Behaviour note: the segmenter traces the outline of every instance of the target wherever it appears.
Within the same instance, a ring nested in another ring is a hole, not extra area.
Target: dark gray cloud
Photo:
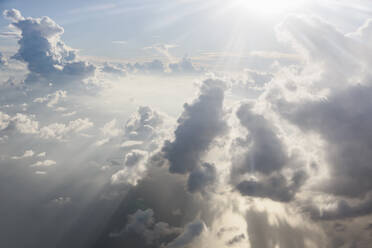
[[[76,51],[66,46],[60,38],[64,31],[64,29],[48,17],[37,18],[23,17],[19,11],[14,9],[4,11],[4,17],[12,21],[12,26],[13,26],[21,31],[21,36],[18,42],[19,46],[19,50],[12,58],[22,61],[26,63],[30,74],[26,82],[30,82],[38,78],[50,80],[66,80],[68,76],[71,79],[83,79],[93,74],[95,70],[95,67],[83,61],[76,60]]]
[[[307,179],[307,174],[302,170],[297,169],[299,162],[297,158],[289,156],[285,146],[278,136],[278,132],[275,126],[262,116],[254,113],[250,104],[242,104],[237,111],[237,117],[239,118],[241,125],[245,127],[249,132],[248,136],[244,139],[239,137],[235,144],[236,148],[242,148],[246,151],[233,161],[234,165],[231,172],[231,176],[233,183],[237,183],[237,188],[243,195],[255,197],[268,198],[277,201],[287,202],[292,200],[297,192]],[[245,174],[254,175],[258,178],[256,179],[240,181],[240,177]],[[285,168],[289,168],[293,171],[291,176],[285,176],[281,171]]]
[[[221,238],[225,233],[236,232],[234,231],[239,231],[239,227],[233,226],[231,227],[223,227],[219,229],[217,233],[216,232],[217,237]]]
[[[340,232],[342,232],[346,230],[346,227],[342,224],[340,223],[336,223],[332,226],[334,226],[335,231]]]
[[[368,224],[365,228],[365,230],[372,230],[372,223],[370,224]]]
[[[325,186],[325,190],[334,194],[349,197],[362,197],[372,189],[372,182],[370,179],[372,175],[372,167],[370,162],[372,158],[370,151],[372,148],[372,137],[370,134],[370,128],[372,124],[371,112],[372,96],[372,88],[368,86],[353,86],[330,95],[326,101],[307,102],[302,104],[292,105],[279,107],[279,112],[286,118],[296,125],[305,132],[316,132],[320,134],[326,142],[326,158],[330,166],[329,171],[331,177]]]
[[[286,152],[286,148],[278,137],[276,129],[273,125],[262,116],[255,113],[251,110],[252,106],[248,104],[244,104],[239,107],[237,114],[241,124],[249,131],[248,138],[244,141],[246,146],[251,146],[248,151],[242,163],[239,167],[239,173],[252,173],[257,172],[268,175],[274,172],[279,171],[287,164],[290,162]]]
[[[188,188],[188,189],[191,193],[199,191],[202,191],[207,185],[211,184],[216,180],[217,174],[216,170],[213,164],[203,163],[198,167],[191,172],[189,176],[187,184]]]
[[[213,165],[202,162],[204,156],[210,148],[215,138],[224,134],[227,130],[227,123],[225,119],[225,114],[223,109],[224,93],[226,86],[224,81],[213,79],[207,79],[201,84],[199,95],[191,104],[185,103],[183,112],[177,121],[178,125],[174,133],[176,138],[172,141],[166,140],[162,148],[162,155],[169,163],[169,170],[171,173],[186,174],[190,173],[189,176],[187,186],[190,192],[203,192],[204,188],[212,183],[216,180],[217,176],[216,170]]]
[[[318,220],[338,220],[366,216],[372,213],[372,200],[371,195],[362,200],[354,203],[344,199],[339,200],[335,200],[332,205],[332,207],[322,207],[321,209],[315,204],[309,203],[304,209],[309,212],[312,218]]]
[[[215,210],[216,206],[211,202],[202,199],[196,194],[190,194],[185,187],[186,178],[168,174],[166,167],[151,167],[147,176],[135,186],[131,188],[127,194],[123,197],[120,204],[102,229],[102,233],[94,237],[96,240],[91,247],[120,247],[124,245],[129,245],[132,247],[158,247],[165,246],[180,247],[187,244],[198,238],[203,230],[205,230],[206,223],[212,223],[217,213]],[[134,230],[146,226],[145,231],[138,235],[132,232],[132,235],[123,231],[128,230],[129,225]],[[149,233],[148,237],[156,242],[150,244],[145,242],[144,233]],[[163,233],[159,239],[152,239],[160,233]]]
[[[178,125],[175,131],[175,139],[172,141],[166,141],[163,147],[164,156],[169,162],[169,169],[171,173],[176,173],[185,174],[194,170],[199,164],[202,157],[209,148],[214,139],[225,132],[228,127],[224,118],[223,104],[224,96],[225,84],[222,80],[208,79],[201,84],[199,97],[190,104],[184,104],[184,111],[177,121]]]
[[[226,242],[226,245],[231,246],[235,245],[236,244],[241,242],[246,239],[245,234],[239,234],[241,235],[237,235],[233,237],[233,238]]]
[[[151,208],[146,210],[138,210],[134,213],[128,217],[128,222],[124,229],[119,233],[112,233],[110,236],[113,238],[123,236],[129,236],[134,235],[140,238],[144,238],[147,245],[158,245],[156,246],[162,245],[161,241],[165,241],[166,236],[176,236],[180,234],[182,230],[181,228],[170,227],[169,224],[162,222],[155,222],[154,216],[154,212]]]
[[[264,198],[269,198],[276,201],[287,202],[291,201],[302,185],[303,185],[307,178],[307,174],[303,171],[298,171],[292,176],[291,180],[289,180],[281,174],[273,175],[269,177],[261,179],[260,181],[250,181],[246,180],[238,184],[237,188],[241,194],[248,196]]]
[[[316,150],[321,161],[315,175],[324,176],[318,183],[312,185],[312,189],[320,195],[316,198],[310,198],[300,204],[303,209],[309,212],[313,219],[325,221],[332,223],[336,221],[366,219],[372,213],[371,196],[372,185],[370,179],[372,175],[371,158],[370,152],[372,141],[370,133],[371,119],[371,113],[370,109],[371,101],[370,71],[366,70],[371,61],[371,48],[368,39],[371,28],[371,20],[366,21],[364,25],[354,33],[344,34],[328,23],[317,18],[289,17],[280,27],[282,38],[290,42],[293,47],[305,57],[305,65],[300,70],[314,66],[319,69],[321,73],[306,73],[299,71],[285,77],[276,79],[279,86],[281,80],[287,82],[293,80],[295,87],[288,90],[284,89],[287,85],[282,84],[283,88],[278,90],[275,86],[271,88],[266,96],[275,112],[295,126],[304,135],[319,135],[321,144]],[[351,237],[352,233],[349,227],[345,232],[345,238],[335,239],[335,246],[345,246],[359,243],[357,236]],[[365,237],[359,237],[362,243],[367,242]],[[334,227],[326,227],[328,231]],[[308,81],[304,79],[308,75]]]
[[[185,247],[189,245],[194,241],[202,234],[205,229],[205,224],[200,220],[196,220],[191,223],[187,225],[182,233],[174,240],[165,247],[170,248],[180,248]]]

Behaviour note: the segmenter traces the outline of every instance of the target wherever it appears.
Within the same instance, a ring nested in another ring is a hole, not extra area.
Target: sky
[[[122,247],[145,248],[368,248],[372,242],[372,75],[369,68],[372,62],[372,3],[368,0],[229,0],[173,0],[53,1],[0,0],[0,226],[0,246],[12,248],[27,247],[116,248]]]

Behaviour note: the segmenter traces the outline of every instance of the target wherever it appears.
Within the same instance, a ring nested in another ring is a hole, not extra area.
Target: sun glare
[[[295,9],[299,7],[303,4],[305,0],[236,0],[238,1],[238,5],[247,9],[251,11],[254,11],[262,13],[280,13],[290,11]]]

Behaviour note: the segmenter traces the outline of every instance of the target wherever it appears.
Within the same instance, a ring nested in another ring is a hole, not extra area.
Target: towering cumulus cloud
[[[232,172],[232,181],[239,181],[239,177],[246,173],[251,175],[255,175],[257,179],[245,180],[238,183],[237,187],[240,192],[244,195],[266,198],[270,198],[274,200],[286,202],[291,200],[307,178],[306,171],[300,170],[301,166],[295,157],[289,156],[285,145],[280,139],[277,133],[277,129],[267,120],[261,115],[255,114],[252,110],[252,106],[243,103],[237,111],[237,115],[242,125],[249,130],[249,135],[244,139],[239,138],[236,145],[238,149],[241,148],[246,151],[236,159],[235,166]],[[285,169],[290,170],[289,175],[284,176],[283,171]]]
[[[19,46],[19,51],[12,57],[18,60],[26,62],[30,73],[27,80],[28,82],[45,79],[53,81],[70,80],[82,79],[93,74],[95,67],[86,63],[86,62],[77,60],[77,56],[76,51],[65,45],[60,37],[65,30],[48,17],[36,18],[25,18],[17,9],[5,10],[3,15],[8,19],[12,21],[12,25],[22,32],[18,42]]]
[[[175,131],[175,139],[172,141],[166,141],[162,149],[165,157],[169,162],[169,171],[172,173],[186,174],[191,173],[189,184],[189,189],[194,191],[201,186],[213,180],[214,174],[214,170],[212,165],[202,163],[203,157],[209,149],[214,139],[223,134],[227,128],[227,124],[225,120],[223,107],[224,93],[226,86],[222,80],[208,79],[201,83],[199,95],[191,104],[185,103],[184,107],[184,111],[177,121],[178,125]],[[202,180],[202,182],[197,181]]]

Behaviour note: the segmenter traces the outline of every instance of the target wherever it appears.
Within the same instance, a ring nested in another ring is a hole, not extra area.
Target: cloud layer
[[[175,46],[158,44],[150,47],[166,58],[166,62],[156,59],[136,63],[106,62],[97,65],[79,58],[76,50],[67,46],[62,40],[64,29],[49,17],[25,17],[15,8],[3,12],[4,17],[11,22],[10,28],[16,30],[17,48],[15,52],[0,53],[0,73],[10,80],[0,86],[0,197],[7,200],[0,207],[0,213],[6,213],[0,225],[0,242],[9,247],[109,247],[181,248],[204,247],[249,247],[254,248],[291,247],[368,247],[371,241],[372,205],[371,126],[372,90],[370,80],[372,21],[368,20],[355,31],[344,33],[318,17],[289,15],[275,29],[278,40],[299,59],[293,65],[272,60],[273,65],[262,70],[248,69],[240,72],[205,74],[206,69],[195,66],[190,58],[174,59],[168,49]],[[190,94],[193,79],[196,95]],[[22,83],[14,83],[23,77]]]

